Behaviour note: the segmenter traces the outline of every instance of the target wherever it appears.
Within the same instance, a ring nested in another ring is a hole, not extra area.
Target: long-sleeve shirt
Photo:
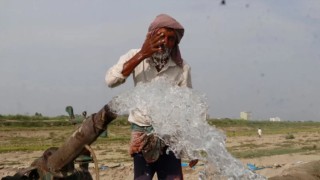
[[[184,61],[182,67],[178,66],[170,57],[166,65],[162,68],[160,72],[157,71],[155,63],[153,62],[151,58],[146,58],[138,65],[137,65],[132,73],[134,83],[135,87],[138,83],[142,82],[146,83],[156,78],[165,76],[169,80],[173,83],[179,86],[192,88],[191,77],[191,69],[189,65]],[[105,78],[106,83],[110,87],[115,87],[122,84],[126,81],[127,77],[123,76],[122,72],[124,63],[131,59],[135,55],[141,50],[139,49],[132,49],[127,53],[120,57],[119,61],[107,71]],[[140,126],[151,126],[151,121],[149,117],[141,112],[140,110],[136,109],[129,112],[129,116],[128,121],[136,124]]]

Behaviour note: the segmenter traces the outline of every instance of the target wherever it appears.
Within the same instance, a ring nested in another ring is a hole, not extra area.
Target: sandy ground
[[[128,147],[126,143],[122,145],[114,146],[102,146],[93,145],[92,147],[95,151],[98,161],[100,179],[129,180],[133,180],[133,166],[129,156],[126,152]],[[320,161],[320,153],[311,152],[309,153],[298,153],[272,156],[248,159],[239,159],[245,166],[249,163],[254,164],[258,167],[266,167],[255,172],[268,178],[283,175],[291,168],[300,166],[309,162]],[[12,175],[18,170],[29,166],[32,162],[35,159],[42,155],[43,151],[36,151],[32,152],[20,152],[0,153],[0,177]],[[256,145],[256,149],[266,149],[275,147],[280,144],[287,142],[283,135],[269,135],[261,138],[255,137],[233,137],[227,139],[227,147],[237,148],[246,143]],[[294,140],[294,144],[300,145],[306,142],[318,143],[317,145],[319,148],[319,134],[298,133]],[[195,168],[183,167],[184,175],[185,179],[198,179],[199,172],[203,171],[204,167],[200,161]],[[93,162],[90,165],[90,170],[94,179],[96,176]],[[320,166],[319,171],[320,173]]]

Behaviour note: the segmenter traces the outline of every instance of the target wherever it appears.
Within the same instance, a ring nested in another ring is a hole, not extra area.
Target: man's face
[[[156,32],[158,33],[162,33],[163,35],[162,37],[164,41],[164,43],[160,46],[162,50],[160,52],[155,53],[151,56],[159,60],[163,60],[169,58],[170,54],[171,54],[171,50],[173,49],[176,44],[176,35],[174,30],[173,29],[165,28],[161,28]]]
[[[169,28],[161,28],[156,32],[159,33],[163,33],[164,46],[170,49],[172,49],[176,44],[176,35],[174,30]]]

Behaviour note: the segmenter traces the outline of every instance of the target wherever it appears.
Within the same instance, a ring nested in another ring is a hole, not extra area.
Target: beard
[[[164,47],[163,50],[163,52],[157,52],[152,55],[152,59],[153,58],[157,60],[164,60],[168,59],[171,53],[171,50],[173,50],[167,47]]]

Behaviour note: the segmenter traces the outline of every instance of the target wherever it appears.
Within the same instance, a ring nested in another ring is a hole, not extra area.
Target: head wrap
[[[152,34],[159,29],[164,27],[174,29],[175,32],[177,37],[177,41],[176,46],[172,49],[171,56],[171,57],[176,64],[181,67],[182,67],[183,61],[178,44],[179,44],[184,34],[184,29],[182,25],[180,23],[170,16],[166,14],[159,14],[150,25],[148,29],[148,32],[152,33]]]

